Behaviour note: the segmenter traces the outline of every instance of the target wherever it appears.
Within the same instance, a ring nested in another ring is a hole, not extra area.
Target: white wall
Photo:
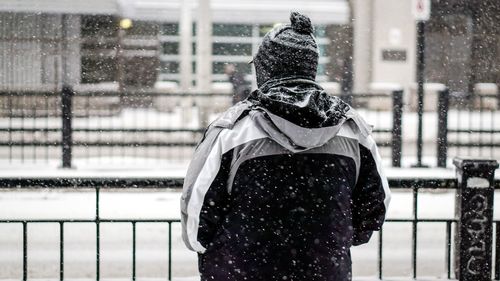
[[[351,0],[353,11],[353,15],[354,19],[353,24],[353,66],[354,92],[361,93],[368,92],[368,87],[371,81],[372,61],[372,49],[373,41],[372,43],[373,25],[373,1],[359,0]]]
[[[396,83],[401,84],[407,94],[411,84],[415,82],[416,58],[416,23],[412,15],[411,0],[374,0],[374,19],[373,25],[372,71],[372,82]],[[406,61],[387,61],[382,59],[382,51],[385,49],[406,51]]]

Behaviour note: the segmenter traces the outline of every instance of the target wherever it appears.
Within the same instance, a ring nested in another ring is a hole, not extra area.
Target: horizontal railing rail
[[[25,177],[5,176],[0,177],[0,188],[4,188],[13,190],[40,187],[47,187],[56,189],[61,188],[92,188],[99,187],[123,189],[128,189],[136,187],[145,188],[164,188],[181,189],[184,181],[184,177],[150,177],[132,176],[106,177],[92,176],[88,177],[68,176],[62,176],[57,173],[57,176],[31,177],[29,175]],[[389,187],[396,190],[405,189],[419,190],[420,189],[449,189],[453,190],[457,188],[458,180],[455,178],[403,178],[393,177],[388,179]],[[494,189],[500,189],[500,180],[494,180]]]

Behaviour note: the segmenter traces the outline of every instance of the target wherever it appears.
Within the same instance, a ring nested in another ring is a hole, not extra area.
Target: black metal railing
[[[64,266],[65,262],[64,253],[65,240],[64,231],[66,225],[90,223],[95,224],[96,230],[95,236],[96,242],[95,262],[96,266],[96,280],[101,280],[101,234],[100,232],[102,224],[122,223],[129,223],[132,227],[132,258],[131,262],[132,266],[131,276],[132,280],[136,280],[137,276],[136,263],[136,225],[145,223],[164,224],[168,225],[167,264],[168,271],[166,278],[170,281],[172,280],[172,224],[180,223],[180,219],[107,219],[101,217],[100,206],[100,194],[103,189],[137,189],[152,188],[156,189],[177,188],[182,185],[182,179],[172,178],[159,179],[129,178],[124,179],[108,178],[46,178],[30,178],[4,178],[0,180],[0,189],[18,190],[28,188],[45,188],[58,189],[71,188],[73,191],[91,188],[95,190],[95,216],[91,219],[0,219],[0,224],[18,224],[22,225],[22,231],[23,235],[22,240],[22,280],[28,280],[28,226],[35,224],[59,224],[59,280],[64,280],[64,275],[65,271]]]
[[[428,223],[437,224],[441,223],[446,225],[446,242],[444,246],[446,259],[445,257],[445,266],[447,279],[451,279],[452,275],[452,256],[451,252],[452,246],[451,242],[452,232],[452,225],[455,225],[458,221],[452,218],[419,218],[418,214],[419,194],[423,191],[427,191],[431,192],[439,190],[456,190],[457,184],[456,179],[415,179],[401,180],[393,179],[389,181],[392,190],[409,190],[412,194],[412,217],[407,219],[395,218],[386,220],[386,223],[406,223],[411,224],[411,274],[411,278],[416,279],[418,276],[417,272],[418,266],[417,258],[418,254],[418,233],[417,229],[419,224]],[[384,277],[383,272],[383,229],[379,231],[378,252],[378,278],[382,281]]]
[[[473,196],[481,193],[492,200],[494,189],[500,189],[500,180],[493,180],[494,171],[498,166],[495,161],[476,161],[464,160],[456,165],[461,171],[459,175],[461,179],[453,177],[425,178],[413,178],[389,177],[389,184],[392,190],[411,191],[413,203],[412,217],[387,219],[385,227],[389,224],[399,224],[406,223],[411,224],[412,230],[411,242],[412,246],[411,258],[412,270],[410,278],[418,278],[417,270],[418,266],[417,258],[419,249],[418,245],[423,242],[419,239],[418,225],[425,224],[445,224],[446,239],[443,248],[446,257],[444,266],[446,278],[451,279],[467,261],[457,259],[457,250],[466,247],[472,248],[474,241],[465,240],[458,235],[464,228],[470,227],[477,231],[477,225],[470,225],[477,222],[471,214],[481,214],[489,211],[489,218],[479,218],[486,222],[485,229],[491,228],[491,232],[486,232],[484,237],[480,237],[481,241],[491,241],[485,246],[490,258],[490,268],[481,268],[481,274],[491,274],[494,265],[494,280],[500,280],[500,263],[498,258],[500,254],[500,221],[492,219],[493,204],[481,204],[462,196]],[[27,177],[17,178],[4,177],[0,179],[0,187],[6,192],[27,188],[33,188],[42,187],[55,189],[62,188],[69,188],[76,190],[91,188],[95,190],[95,217],[91,219],[6,219],[0,218],[0,224],[21,224],[23,231],[22,243],[23,247],[23,258],[22,262],[23,280],[27,280],[28,264],[28,226],[32,224],[51,223],[59,225],[60,246],[59,267],[59,279],[64,280],[64,227],[69,224],[82,223],[92,223],[96,225],[96,251],[95,255],[96,269],[96,280],[100,280],[100,225],[104,223],[129,223],[132,227],[132,269],[131,276],[134,281],[136,277],[136,225],[143,223],[159,223],[168,224],[168,280],[172,280],[172,224],[179,223],[179,219],[116,219],[102,218],[100,214],[100,191],[107,189],[125,189],[150,188],[157,189],[180,188],[183,182],[183,178],[170,178],[152,177],[146,178],[129,176],[113,178],[71,177],[64,176],[37,178]],[[456,218],[422,218],[418,217],[419,194],[428,190],[457,191]],[[385,277],[383,272],[384,264],[384,238],[383,229],[379,231],[377,253],[378,278],[382,281]],[[482,177],[489,182],[489,186],[480,186],[476,187],[467,185],[468,179]],[[473,252],[468,254],[478,257],[485,253],[477,253]],[[496,259],[491,262],[491,254],[494,250]],[[466,202],[457,203],[461,198],[466,198]],[[493,231],[496,239],[493,244]],[[456,261],[454,269],[452,260]],[[467,216],[461,216],[465,212]]]
[[[0,91],[0,151],[9,161],[18,160],[22,162],[41,162],[58,161],[64,167],[71,167],[75,159],[92,159],[105,162],[107,158],[129,157],[133,159],[158,160],[189,160],[197,143],[201,139],[205,126],[219,113],[231,106],[231,94],[197,93],[163,93],[155,90],[119,91],[74,91],[68,87],[63,87],[61,91]],[[375,123],[374,137],[379,146],[385,149],[382,153],[391,157],[393,166],[397,167],[401,165],[402,136],[401,131],[402,123],[403,91],[396,91],[390,94],[353,94],[350,98],[354,107],[360,109],[365,116]]]
[[[396,90],[389,93],[368,93],[362,94],[358,93],[350,94],[343,94],[341,97],[348,101],[354,108],[358,109],[361,113],[374,127],[373,134],[378,146],[384,148],[390,148],[390,152],[391,162],[393,167],[401,167],[402,152],[403,136],[402,138],[403,116],[403,90]],[[383,114],[390,112],[390,115]]]
[[[448,156],[465,155],[500,159],[500,125],[498,121],[500,117],[500,96],[497,94],[483,94],[465,95],[461,93],[450,93],[448,89],[439,92],[438,108],[437,165],[440,167],[445,167]]]

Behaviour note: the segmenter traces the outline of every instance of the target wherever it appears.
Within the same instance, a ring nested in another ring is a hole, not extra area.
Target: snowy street
[[[26,218],[47,219],[54,218],[92,219],[94,214],[94,192],[54,191],[39,192],[31,190],[13,192],[2,192],[0,199],[0,213],[4,214],[3,219]],[[167,191],[133,191],[127,192],[103,191],[101,195],[101,218],[178,218],[180,193]],[[101,276],[108,278],[129,277],[132,269],[131,225],[124,223],[101,223]],[[69,278],[92,278],[95,274],[95,224],[74,223],[65,225],[65,275]],[[29,224],[28,261],[30,278],[48,278],[58,276],[59,254],[59,225],[53,224]],[[161,277],[167,275],[167,224],[146,223],[137,225],[137,276],[142,277]],[[409,276],[411,272],[411,223],[386,223],[384,230],[384,276]],[[445,271],[445,225],[436,223],[422,223],[418,229],[418,275],[441,277]],[[20,278],[22,273],[22,229],[20,224],[1,224],[0,229],[1,236],[0,243],[0,279],[11,278]],[[454,193],[444,192],[442,193],[424,193],[420,195],[420,218],[453,218]],[[178,277],[192,276],[197,274],[195,254],[186,250],[180,238],[180,224],[173,224],[173,276]],[[377,244],[378,238],[375,234],[370,243],[352,250],[354,276],[375,276],[377,271]],[[395,192],[389,214],[389,218],[411,218],[411,192]],[[495,213],[497,220],[500,208],[500,200],[497,194]],[[67,206],[72,206],[69,216]],[[30,207],[26,208],[28,202]]]
[[[70,189],[54,190],[9,190],[3,189],[0,193],[0,213],[3,219],[93,219],[95,215],[95,193],[92,189],[75,191]],[[150,219],[179,218],[179,206],[180,192],[176,190],[109,190],[103,189],[100,198],[101,219]],[[101,223],[101,277],[106,278],[128,278],[132,271],[132,228],[130,223]],[[168,229],[166,224],[156,223],[138,223],[137,228],[137,278],[159,278],[167,276],[167,257]],[[59,260],[59,225],[54,223],[28,225],[28,261],[30,278],[53,278],[58,276]],[[67,223],[65,227],[65,278],[93,278],[95,274],[95,223]],[[392,222],[385,225],[384,230],[383,271],[385,276],[411,276],[411,223]],[[420,223],[418,227],[418,276],[441,277],[445,274],[445,225],[441,223]],[[0,279],[22,278],[22,224],[0,224]],[[422,190],[419,196],[419,218],[452,218],[454,214],[454,191],[426,191]],[[197,276],[196,255],[185,249],[180,236],[180,223],[173,225],[173,277]],[[377,247],[378,237],[376,233],[369,244],[352,249],[354,277],[374,277],[377,273]],[[112,177],[117,178],[130,176],[130,172],[113,170],[103,171],[58,171],[41,170],[30,173],[29,177],[70,177],[78,174],[83,177]],[[404,190],[394,190],[388,218],[412,218],[412,193]],[[387,169],[388,176],[397,174],[401,177],[453,177],[453,170]],[[135,176],[152,178],[166,175],[158,171],[144,170]],[[1,171],[0,177],[25,177],[22,170]],[[500,218],[500,195],[497,191],[495,202],[495,220]],[[182,176],[184,169],[171,169],[167,176]]]

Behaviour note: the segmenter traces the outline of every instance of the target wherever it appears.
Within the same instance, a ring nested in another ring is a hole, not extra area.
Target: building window
[[[252,25],[234,24],[214,24],[213,27],[213,35],[216,36],[224,36],[245,37],[251,37],[252,35]]]
[[[179,62],[171,61],[162,61],[160,65],[161,65],[160,70],[161,73],[165,73],[178,74],[179,72]]]
[[[87,56],[83,56],[81,59],[81,83],[98,83],[103,82],[114,81],[115,79],[116,68],[117,64],[114,58],[106,57],[103,58]]]
[[[252,54],[252,45],[250,44],[234,43],[213,43],[213,55],[218,56],[251,56]]]
[[[248,64],[258,49],[260,43],[267,32],[273,28],[274,24],[241,24],[213,23],[213,43],[212,47],[213,61],[213,81],[227,81],[227,77],[224,73],[224,66],[227,64],[234,64],[237,70],[246,74],[248,81],[252,79],[253,66]],[[161,58],[162,64],[160,76],[160,80],[169,81],[179,81],[179,43],[180,37],[177,23],[169,23],[167,24],[162,24],[160,33],[161,49]],[[320,56],[317,79],[320,81],[327,81],[326,68],[326,64],[330,61],[328,53],[329,40],[326,36],[326,26],[320,25],[315,26],[315,36],[317,40]],[[196,46],[196,36],[194,35],[192,39],[193,43],[193,64],[195,64]],[[193,34],[195,34],[195,27],[193,24]],[[195,71],[195,67],[193,67],[193,74]]]
[[[160,34],[163,35],[169,36],[174,36],[178,35],[179,31],[179,25],[176,23],[165,23],[161,25],[161,27]]]
[[[161,44],[162,46],[162,54],[172,55],[176,55],[179,54],[179,42],[165,42]]]

